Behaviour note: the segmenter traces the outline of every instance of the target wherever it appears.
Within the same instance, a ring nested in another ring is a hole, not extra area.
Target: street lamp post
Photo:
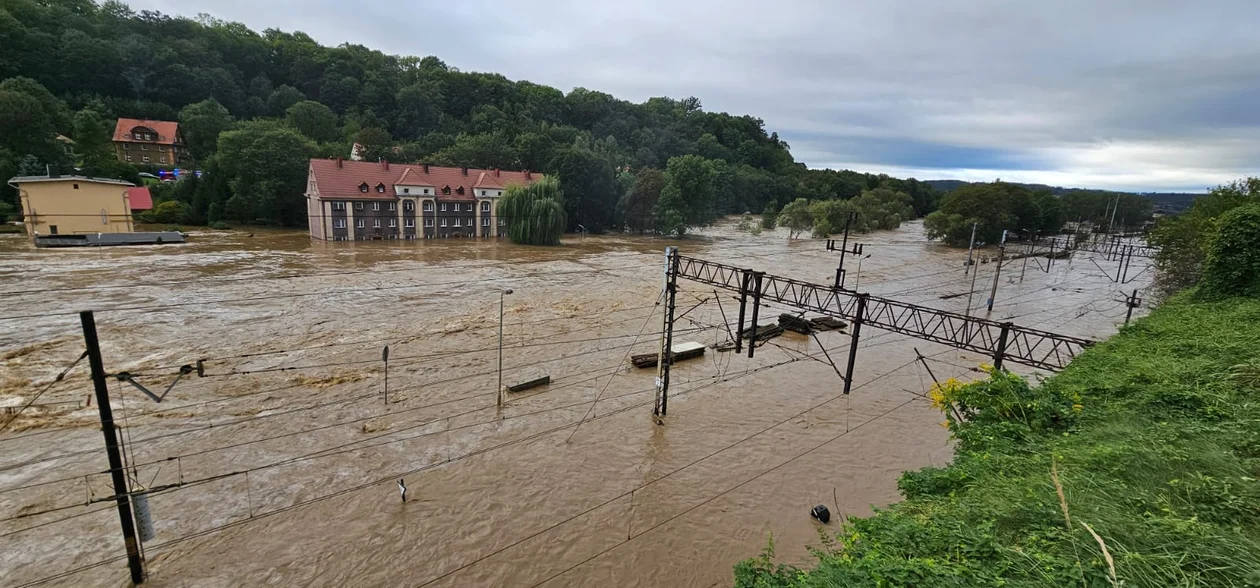
[[[497,407],[501,408],[503,404],[503,382],[502,378],[503,374],[503,334],[504,312],[504,299],[506,295],[514,293],[511,289],[506,289],[501,291],[500,302],[500,306],[498,348],[498,380]]]
[[[855,280],[854,291],[857,291],[860,280],[860,275],[862,262],[865,258],[869,258],[873,254],[867,254],[867,255],[859,257],[858,269],[857,270],[857,275]]]

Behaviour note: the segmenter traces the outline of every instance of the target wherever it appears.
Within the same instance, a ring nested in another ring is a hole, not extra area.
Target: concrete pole
[[[967,273],[970,269],[972,265],[973,261],[973,255],[976,231],[978,223],[973,223],[973,230],[972,230],[969,248],[967,264],[964,275],[967,275]]]
[[[1001,270],[1004,257],[1005,243],[1007,233],[1004,229],[999,248],[999,254],[993,282],[991,292],[987,302],[987,309],[990,313],[993,308]]]

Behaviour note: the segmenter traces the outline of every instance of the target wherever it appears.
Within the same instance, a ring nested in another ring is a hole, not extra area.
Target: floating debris
[[[677,363],[679,361],[703,356],[705,352],[706,347],[702,344],[694,342],[685,342],[673,346],[671,356],[673,363]],[[638,354],[631,357],[632,364],[636,367],[641,368],[652,367],[658,365],[659,353],[650,353],[648,354]]]
[[[824,505],[817,505],[811,509],[810,516],[815,519],[824,524],[830,523],[830,513],[828,508]]]
[[[785,314],[780,315],[778,319],[780,326],[784,329],[806,335],[809,335],[814,330],[812,322],[794,314]]]
[[[513,392],[519,392],[550,384],[551,379],[549,375],[546,375],[532,380],[522,382],[508,387],[508,391]]]
[[[760,325],[754,328],[745,329],[740,333],[743,339],[751,339],[757,342],[765,341],[780,336],[784,332],[784,328],[776,324],[768,324],[766,325]]]
[[[814,329],[818,331],[842,330],[848,327],[847,323],[833,317],[827,316],[822,316],[809,319]]]

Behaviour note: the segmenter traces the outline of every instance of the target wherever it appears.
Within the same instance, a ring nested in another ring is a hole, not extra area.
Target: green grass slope
[[[964,416],[961,423],[950,417],[950,427],[959,443],[952,465],[905,473],[899,484],[906,500],[843,528],[834,539],[824,538],[816,552],[820,560],[812,571],[774,565],[772,550],[736,566],[737,587],[1061,587],[1065,586],[1186,587],[1260,586],[1260,299],[1203,302],[1182,295],[1083,355],[1066,370],[1034,388],[1004,372],[970,385],[948,383],[932,393],[938,405],[950,404]]]

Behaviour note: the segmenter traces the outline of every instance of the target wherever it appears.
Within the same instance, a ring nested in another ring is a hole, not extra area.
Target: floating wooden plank
[[[813,331],[813,326],[811,322],[799,316],[785,313],[780,315],[778,319],[780,326],[784,329],[807,335]]]
[[[507,388],[511,392],[519,392],[550,384],[551,379],[549,375],[547,375],[542,377],[512,385]]]
[[[758,342],[768,340],[782,335],[784,328],[776,324],[768,324],[766,325],[758,325],[755,329],[751,327],[740,332],[741,336],[746,339],[752,339]]]
[[[679,361],[703,356],[706,349],[705,345],[694,342],[685,342],[673,346],[671,356],[674,363]],[[632,355],[631,360],[633,365],[640,368],[653,367],[658,365],[659,353],[651,353],[645,354]]]
[[[814,329],[819,331],[840,330],[844,329],[848,326],[845,322],[830,316],[822,316],[818,317],[810,318],[810,323],[813,325]]]

